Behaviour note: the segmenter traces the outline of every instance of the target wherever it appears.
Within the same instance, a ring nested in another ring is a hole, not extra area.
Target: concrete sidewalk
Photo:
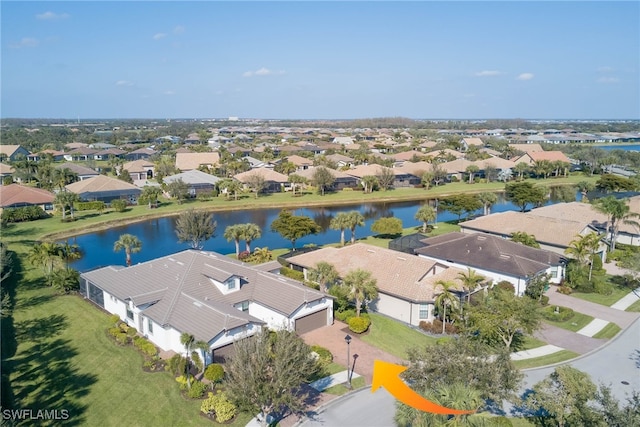
[[[577,333],[588,337],[592,337],[600,331],[610,323],[606,320],[599,319],[595,319],[581,329],[576,332]]]
[[[616,302],[610,308],[623,311],[625,310],[634,303],[640,299],[640,288],[637,288]]]
[[[513,361],[522,360],[540,357],[548,355],[564,350],[563,348],[557,346],[551,345],[546,345],[539,347],[510,354]]]
[[[321,392],[335,385],[347,383],[348,380],[347,376],[348,372],[346,370],[320,379],[309,384],[313,388],[318,391]],[[360,375],[354,372],[351,375],[352,379],[360,377]]]

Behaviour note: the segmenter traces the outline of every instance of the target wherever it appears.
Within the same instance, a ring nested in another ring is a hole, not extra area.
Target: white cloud
[[[163,93],[163,94],[168,96],[175,95],[175,92],[171,90],[168,90]]]
[[[534,74],[530,73],[520,73],[522,74],[518,75],[516,79],[519,80],[530,80],[534,78]]]
[[[166,37],[168,35],[165,33],[156,33],[153,37],[154,40],[159,40]]]
[[[601,83],[608,84],[613,83],[617,83],[620,81],[619,78],[615,77],[602,77],[596,80],[598,81],[596,82]]]
[[[283,71],[278,71],[276,72],[268,69],[264,67],[261,68],[255,71],[248,71],[243,73],[243,77],[261,76],[276,75],[281,75],[286,73]]]
[[[610,72],[614,71],[613,67],[607,66],[602,66],[597,69],[598,72]]]
[[[134,83],[130,81],[124,80],[120,80],[115,83],[117,87],[118,86],[134,86]]]
[[[9,47],[14,49],[25,48],[34,47],[38,46],[39,42],[37,39],[28,37],[24,37],[26,38],[22,38],[19,42],[15,42],[10,44]]]
[[[476,72],[475,75],[479,77],[491,76],[495,76],[503,74],[502,72],[495,70],[482,70],[484,71]]]
[[[69,18],[70,16],[69,14],[65,13],[58,14],[50,11],[49,11],[36,15],[36,19],[41,20],[60,20]]]
[[[173,29],[173,33],[176,34],[180,34],[184,32],[185,30],[185,28],[183,26],[179,25]]]

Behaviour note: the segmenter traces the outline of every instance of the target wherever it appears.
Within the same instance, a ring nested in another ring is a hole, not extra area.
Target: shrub
[[[106,206],[104,202],[102,201],[91,201],[89,202],[75,202],[74,205],[74,209],[78,211],[95,210],[101,211],[105,210]]]
[[[126,334],[131,337],[132,337],[136,336],[137,332],[136,328],[130,327],[126,330]]]
[[[348,320],[349,329],[353,332],[359,334],[365,332],[369,327],[371,323],[370,319],[363,317],[353,317]]]
[[[545,295],[543,295],[540,300],[541,305],[543,306],[547,306],[549,303],[549,297]]]
[[[422,321],[419,323],[419,327],[423,330],[429,333],[434,334],[441,334],[442,332],[442,323],[439,319],[435,319],[431,322]]]
[[[119,322],[121,321],[119,315],[115,314],[113,314],[109,316],[109,323],[118,326]]]
[[[116,340],[120,345],[125,345],[129,342],[129,338],[126,333],[118,333],[114,336]]]
[[[216,414],[216,422],[222,423],[231,420],[237,413],[237,408],[227,397],[225,393],[220,392],[216,394],[209,392],[207,398],[202,402],[200,411],[208,415]]]
[[[512,427],[513,425],[512,421],[508,418],[504,416],[496,416],[498,417],[494,417],[490,418],[490,423],[492,426],[499,427]]]
[[[119,328],[120,328],[122,332],[126,333],[129,329],[130,328],[129,325],[123,322],[119,324]]]
[[[562,322],[569,320],[573,317],[575,313],[572,309],[566,307],[558,306],[547,306],[542,312],[542,317],[548,320]]]
[[[331,352],[327,349],[318,345],[315,345],[311,347],[311,351],[316,353],[318,356],[318,360],[321,365],[321,366],[325,366],[329,364],[333,361],[333,356]]]
[[[127,206],[127,202],[126,201],[121,199],[116,199],[118,200],[113,200],[110,204],[113,209],[117,212],[123,212],[125,211]]]
[[[180,391],[181,390],[186,390],[187,388],[187,380],[185,376],[183,375],[181,375],[175,378],[175,379],[179,384]]]
[[[346,309],[348,310],[340,311],[335,313],[335,317],[336,319],[344,322],[348,322],[348,320],[356,315],[355,309]]]
[[[302,281],[304,280],[304,273],[287,267],[281,267],[280,270],[280,274],[284,276],[295,280]]]
[[[157,350],[155,346],[150,341],[145,338],[136,335],[133,339],[133,344],[141,351],[145,354],[152,357],[157,355]]]
[[[11,208],[7,208],[2,211],[1,217],[3,223],[13,223],[18,222],[31,221],[43,218],[48,217],[48,214],[39,206],[23,206],[25,207]]]
[[[251,255],[250,252],[246,251],[241,251],[238,255],[238,259],[242,261],[247,259]]]
[[[567,295],[571,294],[572,290],[569,286],[559,286],[557,290],[557,292]]]
[[[122,333],[121,329],[118,327],[113,327],[108,329],[108,333],[113,337],[115,338],[116,336],[117,335]]]
[[[498,282],[495,287],[501,290],[505,290],[511,292],[511,293],[515,293],[515,288],[512,283],[509,282],[505,280]]]
[[[193,399],[197,399],[201,398],[204,394],[207,388],[206,384],[200,381],[196,380],[194,380],[191,384],[191,388],[189,389],[187,393],[188,397]]]
[[[214,383],[220,382],[224,377],[225,372],[223,366],[215,363],[208,365],[204,373],[204,378]]]
[[[186,358],[185,358],[178,354],[176,354],[169,359],[166,369],[174,375],[176,376],[180,375],[184,373],[186,369]]]

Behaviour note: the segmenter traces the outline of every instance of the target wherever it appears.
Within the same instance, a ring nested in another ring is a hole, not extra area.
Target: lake
[[[610,151],[611,150],[633,151],[637,151],[640,152],[640,144],[636,144],[632,145],[615,145],[597,146],[597,148]]]
[[[190,248],[187,243],[178,243],[175,231],[175,222],[178,217],[165,217],[126,225],[70,238],[69,242],[78,244],[84,253],[83,257],[72,264],[73,268],[83,271],[106,265],[125,265],[125,252],[113,252],[113,245],[120,235],[127,233],[137,236],[142,242],[142,251],[132,255],[132,263],[139,263]],[[321,245],[340,242],[340,231],[328,229],[330,221],[339,212],[359,210],[365,218],[365,225],[356,229],[356,238],[366,237],[373,234],[370,229],[373,222],[379,218],[393,216],[401,219],[404,227],[418,226],[422,223],[413,218],[421,204],[435,202],[424,201],[381,203],[370,203],[348,206],[302,208],[294,209],[294,215],[305,215],[314,219],[323,229],[319,234],[305,237],[296,241],[296,247],[300,248],[307,244]],[[292,245],[277,233],[270,231],[270,224],[278,215],[281,209],[256,209],[241,211],[219,212],[214,213],[214,219],[217,224],[216,235],[205,243],[203,249],[224,254],[235,253],[235,243],[226,241],[223,236],[225,228],[230,225],[246,223],[256,223],[263,230],[262,237],[252,242],[252,247],[288,248]],[[518,209],[515,205],[505,200],[502,194],[498,194],[498,203],[492,207],[492,213]],[[455,220],[457,216],[446,211],[439,211],[437,221],[441,222]],[[345,230],[345,240],[349,239],[351,231]],[[473,214],[482,214],[481,209]],[[241,241],[241,251],[245,242]]]

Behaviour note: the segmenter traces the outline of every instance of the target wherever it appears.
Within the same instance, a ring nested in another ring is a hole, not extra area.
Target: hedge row
[[[43,218],[48,217],[48,214],[39,206],[24,206],[26,207],[12,208],[7,208],[2,211],[1,220],[4,223],[11,223],[20,222],[31,221]]]
[[[90,201],[88,202],[78,202],[74,203],[74,209],[78,211],[94,210],[101,211],[105,210],[106,206],[105,202],[101,201]]]

